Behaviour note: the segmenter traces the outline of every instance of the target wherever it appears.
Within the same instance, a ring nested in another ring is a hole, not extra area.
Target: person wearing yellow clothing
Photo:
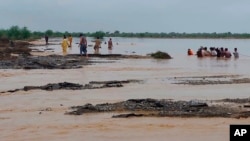
[[[73,39],[71,33],[68,38],[69,43],[69,47],[72,47],[72,41]]]
[[[63,55],[66,55],[67,53],[67,49],[69,45],[68,40],[67,41],[65,34],[64,36],[61,44],[63,52]]]

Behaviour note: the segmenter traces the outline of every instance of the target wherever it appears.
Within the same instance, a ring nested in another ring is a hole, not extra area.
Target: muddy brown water
[[[87,103],[95,104],[109,102],[115,102],[135,98],[148,98],[163,99],[186,100],[200,99],[201,100],[212,100],[228,98],[248,98],[250,89],[249,84],[198,85],[182,85],[172,84],[169,78],[180,77],[234,75],[238,75],[246,78],[250,78],[249,67],[249,60],[246,56],[237,60],[232,59],[228,60],[218,60],[214,58],[206,58],[198,59],[194,56],[190,57],[176,54],[172,60],[137,59],[125,59],[117,60],[113,63],[95,64],[78,69],[62,70],[0,70],[0,91],[5,91],[26,86],[38,86],[45,85],[49,83],[68,82],[86,84],[91,81],[127,80],[132,79],[144,80],[144,83],[132,83],[120,88],[113,88],[89,90],[79,90],[71,91],[67,90],[49,91],[36,90],[30,91],[21,91],[14,93],[6,93],[0,94],[0,136],[1,140],[9,141],[14,140],[39,140],[37,141],[50,140],[58,141],[61,140],[100,140],[104,141],[113,140],[164,140],[179,141],[183,140],[188,141],[208,141],[212,140],[229,141],[229,124],[250,124],[250,119],[200,118],[159,118],[151,117],[120,119],[114,119],[110,117],[118,113],[110,113],[86,114],[79,116],[75,116],[63,115],[72,106],[83,105]],[[96,60],[101,58],[89,58]]]

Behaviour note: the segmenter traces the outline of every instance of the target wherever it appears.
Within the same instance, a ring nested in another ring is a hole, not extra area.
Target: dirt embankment
[[[83,65],[87,65],[92,63],[95,61],[91,61],[83,58],[80,58],[76,56],[70,56],[72,57],[65,56],[55,55],[52,55],[48,56],[19,56],[14,59],[2,60],[0,62],[0,69],[71,69],[82,68]]]
[[[94,105],[88,103],[82,106],[77,106],[71,107],[71,111],[64,114],[71,115],[81,115],[87,113],[109,112],[126,113],[122,114],[114,115],[113,118],[117,118],[140,117],[147,116],[154,117],[214,117],[237,118],[246,118],[250,117],[250,112],[246,105],[250,105],[250,98],[246,99],[238,99],[230,100],[228,99],[216,101],[200,101],[196,100],[188,101],[176,101],[161,99],[162,100],[152,99],[132,99],[125,101],[114,103],[106,103]],[[227,101],[227,104],[223,103]]]
[[[0,69],[76,69],[81,68],[85,65],[88,65],[96,63],[111,63],[119,59],[139,59],[152,58],[148,56],[133,55],[111,54],[89,54],[89,58],[87,59],[77,54],[72,54],[64,56],[58,55],[36,56],[31,56],[28,51],[30,49],[23,48],[19,48],[14,50],[11,48],[4,48],[2,51],[2,59],[0,61]],[[96,60],[92,59],[92,57],[104,58],[107,60]],[[19,54],[20,55],[14,56],[13,57],[13,53]],[[1,54],[1,50],[0,48],[0,52]]]
[[[31,49],[30,49],[27,47],[31,44],[29,42],[25,41],[12,41],[8,39],[4,38],[0,38],[0,59],[3,60],[8,60],[13,59],[17,58],[15,57],[19,55],[23,55],[25,56],[30,55]]]
[[[54,83],[41,86],[24,86],[24,88],[11,90],[0,92],[1,93],[8,93],[6,92],[13,93],[18,91],[22,91],[39,90],[44,90],[48,91],[59,90],[76,90],[93,89],[100,89],[105,88],[118,87],[122,87],[126,84],[131,83],[139,83],[143,82],[140,80],[123,80],[121,81],[116,80],[112,81],[92,81],[87,84],[84,85],[75,83],[66,82],[58,83]]]
[[[46,49],[42,51],[38,49],[34,48],[33,49],[29,48],[31,46],[35,47],[37,44],[36,42],[22,41],[12,41],[8,39],[4,38],[0,38],[0,69],[73,69],[80,68],[84,65],[87,65],[93,63],[103,63],[99,61],[90,61],[93,59],[86,59],[82,57],[79,56],[79,54],[70,54],[65,56],[55,55],[31,55],[31,53],[38,52],[45,53],[46,50],[52,50],[52,52],[54,52],[54,48],[46,48]],[[95,57],[102,58],[115,59],[113,60],[122,59],[139,59],[154,58],[154,56],[131,55],[115,54],[89,54],[89,58]],[[172,57],[166,53],[164,53],[160,52],[160,56],[163,56],[162,59],[171,59]],[[105,63],[109,62],[109,63],[113,61],[105,61]]]

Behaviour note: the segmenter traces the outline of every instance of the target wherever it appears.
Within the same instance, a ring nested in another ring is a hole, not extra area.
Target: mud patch
[[[250,83],[250,78],[242,78],[241,76],[237,75],[220,75],[216,76],[202,76],[184,77],[178,77],[170,78],[171,81],[173,81],[172,85],[173,84],[192,85],[210,85],[227,84],[239,84]]]
[[[76,90],[93,89],[100,89],[105,88],[118,87],[122,87],[125,85],[123,84],[134,83],[140,83],[144,81],[138,80],[125,80],[119,81],[115,80],[113,81],[92,81],[87,84],[84,85],[80,84],[67,82],[57,83],[48,84],[43,86],[23,86],[25,87],[21,89],[17,89],[0,92],[1,93],[13,93],[18,91],[22,91],[39,90],[44,90],[48,91],[59,90]]]
[[[245,118],[250,117],[250,112],[245,109],[241,109],[239,105],[235,106],[233,103],[231,106],[220,104],[215,101],[200,101],[196,100],[188,101],[175,101],[163,99],[159,100],[155,99],[128,99],[130,100],[114,103],[105,103],[101,104],[93,105],[89,103],[82,106],[74,106],[69,109],[73,110],[64,114],[71,115],[81,115],[87,113],[110,112],[129,112],[129,114],[124,114],[114,115],[113,118],[118,118],[139,117],[143,117],[147,116],[154,117],[213,117],[236,118]],[[212,102],[216,102],[217,104],[209,104]],[[220,100],[223,101],[229,101],[227,100]]]
[[[234,99],[230,99],[226,98],[228,99],[216,100],[218,102],[224,102],[235,103],[242,104],[246,103],[250,103],[250,98],[240,99],[241,98]]]
[[[1,60],[0,63],[0,69],[76,69],[81,68],[85,65],[89,65],[95,63],[102,63],[104,62],[96,61],[77,56],[66,56],[54,55],[50,55],[48,56],[19,56],[15,59],[7,60]],[[113,61],[105,61],[105,63],[110,63]]]
[[[57,55],[37,56],[33,56],[19,55],[9,58],[11,59],[0,60],[0,69],[76,69],[81,68],[85,65],[88,65],[100,63],[114,63],[116,60],[129,58],[130,59],[140,59],[151,58],[146,56],[132,55],[111,54],[89,54],[89,58],[81,57],[80,55],[76,55],[70,54],[72,55],[60,56],[62,55]],[[103,58],[107,60],[97,60],[91,57],[93,57]]]
[[[27,47],[30,45],[27,41],[13,41],[6,38],[0,38],[0,60],[12,60],[17,58],[15,57],[19,55],[24,56],[29,56],[31,51],[32,50]],[[15,54],[14,56],[11,54]]]

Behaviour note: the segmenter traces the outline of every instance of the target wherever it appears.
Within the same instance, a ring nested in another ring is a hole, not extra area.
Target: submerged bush
[[[151,54],[151,57],[158,59],[171,59],[172,57],[167,53],[159,51],[156,52]]]

